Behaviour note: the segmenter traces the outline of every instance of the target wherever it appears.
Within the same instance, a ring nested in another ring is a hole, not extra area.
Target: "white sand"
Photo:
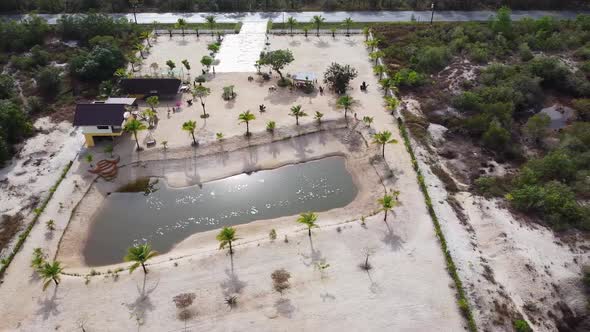
[[[57,250],[59,240],[70,218],[72,207],[81,200],[93,180],[87,173],[87,165],[76,162],[41,219],[55,219],[58,230],[49,238],[42,224],[34,228],[23,249],[11,264],[0,290],[0,330],[38,331],[43,330],[76,330],[81,319],[87,330],[129,331],[141,324],[141,330],[154,331],[178,330],[185,325],[176,318],[177,311],[171,300],[174,295],[183,292],[195,292],[194,318],[186,323],[194,330],[251,330],[255,331],[306,330],[460,331],[465,324],[458,310],[449,277],[407,153],[402,143],[386,147],[386,160],[393,171],[393,177],[386,181],[387,187],[399,189],[401,205],[385,225],[382,213],[367,219],[367,230],[356,221],[336,226],[351,218],[345,209],[322,216],[320,229],[314,230],[313,249],[305,231],[293,222],[277,225],[278,239],[273,244],[268,241],[268,227],[255,227],[256,223],[238,226],[238,234],[245,234],[237,244],[233,267],[225,251],[218,251],[212,234],[197,247],[188,243],[154,260],[145,284],[140,270],[131,275],[123,271],[117,280],[95,275],[87,286],[82,277],[64,276],[59,287],[41,291],[41,282],[33,276],[29,262],[34,247],[44,247],[52,258]],[[254,145],[270,135],[264,132],[265,120],[273,119],[284,134],[314,127],[311,117],[303,119],[298,129],[286,112],[292,104],[301,103],[309,114],[317,110],[324,112],[327,118],[343,117],[335,107],[335,95],[306,95],[281,89],[270,95],[266,86],[274,83],[248,83],[244,76],[234,75],[238,99],[229,105],[213,95],[207,99],[211,116],[206,122],[199,119],[200,105],[165,118],[166,106],[160,107],[161,121],[154,133],[159,141],[165,138],[171,142],[170,156],[160,148],[152,148],[140,153],[133,152],[133,140],[127,135],[117,140],[116,152],[121,155],[124,164],[134,161],[198,155],[201,150],[214,152],[207,142],[212,141],[215,132],[224,131],[230,150],[241,144]],[[356,111],[359,118],[366,115],[375,116],[375,130],[389,129],[401,141],[394,120],[382,106],[380,91],[360,37],[332,39],[326,36],[321,38],[271,37],[272,48],[291,47],[297,59],[285,72],[313,71],[320,75],[332,61],[353,65],[359,70],[359,76],[353,83],[352,96],[359,101]],[[255,111],[262,101],[270,109],[250,126],[255,135],[249,140],[243,138],[244,126],[236,123],[237,113],[249,108]],[[292,273],[291,289],[281,297],[272,291],[270,281],[272,271],[284,267]],[[188,135],[179,131],[180,123],[190,117],[196,118],[200,126],[198,134],[203,145],[195,150],[190,147]],[[358,268],[364,247],[372,247],[376,252],[371,259],[374,269],[368,274]],[[229,74],[218,74],[209,84],[219,94],[219,86],[233,80]],[[222,301],[228,294],[238,294],[238,307],[230,311]],[[323,260],[330,265],[322,277],[313,264]],[[369,83],[369,92],[360,92],[358,87],[363,80]],[[66,198],[73,202],[60,211],[58,203]],[[92,152],[99,156],[102,147],[98,146]],[[88,272],[87,268],[67,270]],[[281,242],[285,234],[290,243]],[[263,165],[266,161],[259,159],[256,164]],[[73,180],[81,185],[76,190]]]

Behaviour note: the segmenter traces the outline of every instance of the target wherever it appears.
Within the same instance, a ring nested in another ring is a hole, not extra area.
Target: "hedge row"
[[[439,240],[440,245],[445,257],[447,269],[455,284],[457,291],[457,302],[462,314],[467,319],[469,330],[473,332],[477,332],[477,326],[473,317],[473,315],[460,278],[458,274],[457,269],[447,245],[446,240],[442,231],[441,226],[434,209],[427,188],[425,181],[414,153],[406,127],[401,118],[398,118],[398,126],[407,150],[411,157],[412,165],[417,175],[418,182],[426,203],[428,211],[433,222],[436,234]]]
[[[52,198],[55,192],[67,174],[72,165],[73,161],[70,161],[63,170],[59,178],[55,184],[49,190],[49,194],[34,211],[35,216],[32,220],[28,225],[26,229],[23,233],[18,236],[18,241],[12,251],[8,257],[2,260],[2,265],[0,268],[0,278],[3,276],[6,270],[18,252],[22,247],[26,239],[30,233],[32,229],[37,222],[43,212]]]

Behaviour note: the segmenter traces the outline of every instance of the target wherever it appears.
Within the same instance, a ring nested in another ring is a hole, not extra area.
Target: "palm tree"
[[[295,220],[299,223],[306,225],[308,229],[308,235],[311,239],[311,228],[316,228],[318,227],[316,223],[317,219],[317,215],[316,214],[312,212],[307,212],[309,213],[301,213],[297,220]]]
[[[389,96],[385,98],[386,104],[386,106],[391,112],[392,115],[399,103],[398,99],[392,96]]]
[[[353,21],[351,17],[345,18],[343,22],[346,27],[346,36],[350,36],[350,28],[353,22]]]
[[[202,85],[199,85],[194,88],[192,93],[194,98],[199,98],[203,111],[203,115],[201,115],[201,118],[208,118],[209,114],[206,113],[204,98],[210,95],[211,91],[210,88],[208,88]]]
[[[141,59],[142,58],[144,58],[143,51],[145,48],[145,47],[142,43],[138,43],[134,45],[134,49],[135,51],[139,51]]]
[[[196,147],[197,143],[194,133],[196,128],[196,121],[190,120],[188,121],[183,123],[182,126],[182,130],[187,131],[192,137],[193,141],[192,145]]]
[[[316,34],[319,38],[319,33],[320,27],[323,22],[325,22],[325,18],[320,15],[316,15],[312,18],[312,22],[316,27]]]
[[[363,122],[367,125],[365,126],[370,127],[374,120],[374,117],[366,116],[364,116],[362,120],[363,120]]]
[[[206,21],[210,28],[212,37],[214,36],[214,29],[216,22],[215,17],[212,15],[206,17]]]
[[[370,53],[369,55],[370,59],[371,59],[375,61],[375,66],[378,65],[378,60],[384,56],[386,56],[385,55],[384,51],[378,50],[380,51],[375,51]]]
[[[386,131],[379,132],[374,134],[373,137],[373,143],[382,145],[382,157],[386,156],[385,155],[385,145],[388,144],[394,144],[399,142],[397,140],[392,138],[392,134],[391,132],[386,130]]]
[[[308,33],[309,29],[307,26],[304,26],[303,29],[305,37],[306,38],[308,37]]]
[[[131,55],[128,60],[131,65],[133,73],[134,71],[135,73],[135,65],[139,63],[140,62],[139,58],[134,55]]]
[[[128,252],[124,259],[125,261],[130,262],[136,262],[128,268],[131,273],[140,266],[142,267],[145,274],[148,272],[145,265],[146,261],[155,256],[159,253],[156,251],[152,250],[150,244],[146,243],[141,245],[128,248]]]
[[[293,29],[295,25],[297,22],[297,20],[293,17],[289,17],[287,21],[288,26],[289,24],[290,30],[291,35],[293,35]]]
[[[371,28],[367,27],[363,27],[362,31],[365,37],[365,42],[367,42],[369,37],[371,33]]]
[[[254,114],[252,114],[249,110],[240,114],[239,115],[238,120],[240,120],[240,123],[246,123],[247,128],[246,135],[247,136],[251,135],[250,134],[249,129],[249,122],[255,120],[256,118]]]
[[[118,79],[128,78],[130,76],[128,72],[127,72],[125,68],[119,68],[115,71],[114,76]]]
[[[185,28],[187,24],[186,20],[181,18],[180,17],[177,21],[177,23],[175,25],[176,28],[180,28],[182,32],[182,33],[183,38],[185,35]]]
[[[367,40],[365,43],[367,46],[371,48],[371,52],[373,52],[376,46],[377,47],[379,44],[379,40],[376,38],[372,38],[371,40]]]
[[[157,114],[154,110],[150,109],[147,109],[142,112],[142,116],[149,119],[148,122],[148,127],[151,128],[153,127]]]
[[[337,101],[337,107],[342,108],[345,110],[345,119],[347,119],[347,112],[356,104],[356,100],[352,99],[354,98],[348,95],[344,95],[344,96],[339,97]]]
[[[383,74],[387,71],[386,70],[385,66],[377,64],[373,68],[373,72],[378,75],[379,75],[379,79],[382,79]]]
[[[299,121],[298,123],[299,117],[302,117],[307,116],[307,112],[306,114],[301,108],[303,107],[301,105],[297,105],[290,108],[291,112],[290,115],[295,117],[296,119],[296,125],[299,125]]]
[[[322,119],[324,115],[324,114],[318,111],[316,111],[314,117],[314,119],[319,123],[317,124],[321,124]]]
[[[236,237],[236,232],[235,228],[231,227],[225,227],[217,234],[216,238],[220,243],[219,249],[223,249],[226,245],[229,245],[229,251],[230,255],[233,255],[232,242],[237,240],[240,239]]]
[[[400,203],[391,195],[385,194],[383,197],[378,199],[378,202],[381,206],[381,208],[384,212],[384,222],[386,222],[387,218],[388,211],[392,210],[395,207]]]
[[[152,46],[149,39],[150,39],[150,32],[146,31],[144,31],[140,33],[140,38],[147,41],[148,47],[150,47]]]
[[[56,287],[59,285],[60,279],[61,274],[63,269],[58,261],[53,261],[52,263],[46,262],[41,266],[38,272],[44,281],[43,286],[43,291],[47,288],[52,281],[55,283]]]
[[[124,126],[124,131],[133,133],[134,137],[136,141],[138,151],[142,149],[141,148],[139,144],[137,136],[137,132],[140,131],[147,129],[147,128],[144,123],[136,119],[132,119],[128,121],[127,121]]]
[[[384,96],[387,96],[389,92],[390,88],[391,89],[395,90],[397,88],[395,80],[392,78],[384,78],[379,80],[379,84],[381,85],[384,91]]]

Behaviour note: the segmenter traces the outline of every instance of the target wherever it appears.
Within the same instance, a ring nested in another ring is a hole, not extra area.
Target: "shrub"
[[[516,332],[531,332],[533,331],[525,320],[521,319],[520,319],[513,321],[514,328]]]
[[[573,100],[573,105],[574,109],[578,112],[578,116],[582,119],[586,120],[586,121],[590,120],[590,98],[588,99],[577,99]]]
[[[500,123],[496,118],[490,124],[487,130],[482,137],[484,145],[494,150],[499,151],[504,151],[511,139],[510,134]]]
[[[487,48],[485,44],[481,44],[477,43],[479,44],[474,44],[469,46],[469,57],[474,61],[478,63],[486,63],[489,59],[489,53]]]
[[[532,59],[534,57],[528,44],[527,43],[523,43],[519,45],[518,53],[522,61],[528,61]]]
[[[436,47],[432,46],[427,46],[418,52],[415,59],[416,67],[421,70],[427,72],[433,72],[444,68],[448,63],[450,59],[450,53],[447,47],[441,46]]]
[[[59,92],[61,88],[61,70],[57,68],[51,67],[44,67],[39,73],[37,77],[38,87],[40,92],[45,98],[49,99],[53,99]]]
[[[403,87],[412,87],[421,85],[425,83],[425,76],[413,70],[406,68],[402,68],[394,74],[393,79],[396,86]]]
[[[478,178],[474,182],[474,188],[477,193],[485,197],[503,197],[507,191],[505,187],[505,183],[496,177],[488,176],[483,176]]]
[[[277,292],[281,294],[290,287],[289,280],[291,277],[290,273],[284,269],[277,269],[279,270],[275,270],[271,275],[271,278],[273,282],[273,287]]]

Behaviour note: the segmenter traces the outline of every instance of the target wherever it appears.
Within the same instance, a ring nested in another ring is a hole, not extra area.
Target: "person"
[[[265,112],[266,110],[266,106],[264,104],[260,104],[262,105],[259,105],[259,108],[260,112]]]
[[[323,87],[321,85],[319,88],[320,95],[323,95],[324,91]]]
[[[363,81],[360,88],[362,89],[360,90],[366,90],[368,86],[365,81]]]
[[[188,106],[192,106],[192,104],[193,100],[191,99],[187,100],[187,102]]]

